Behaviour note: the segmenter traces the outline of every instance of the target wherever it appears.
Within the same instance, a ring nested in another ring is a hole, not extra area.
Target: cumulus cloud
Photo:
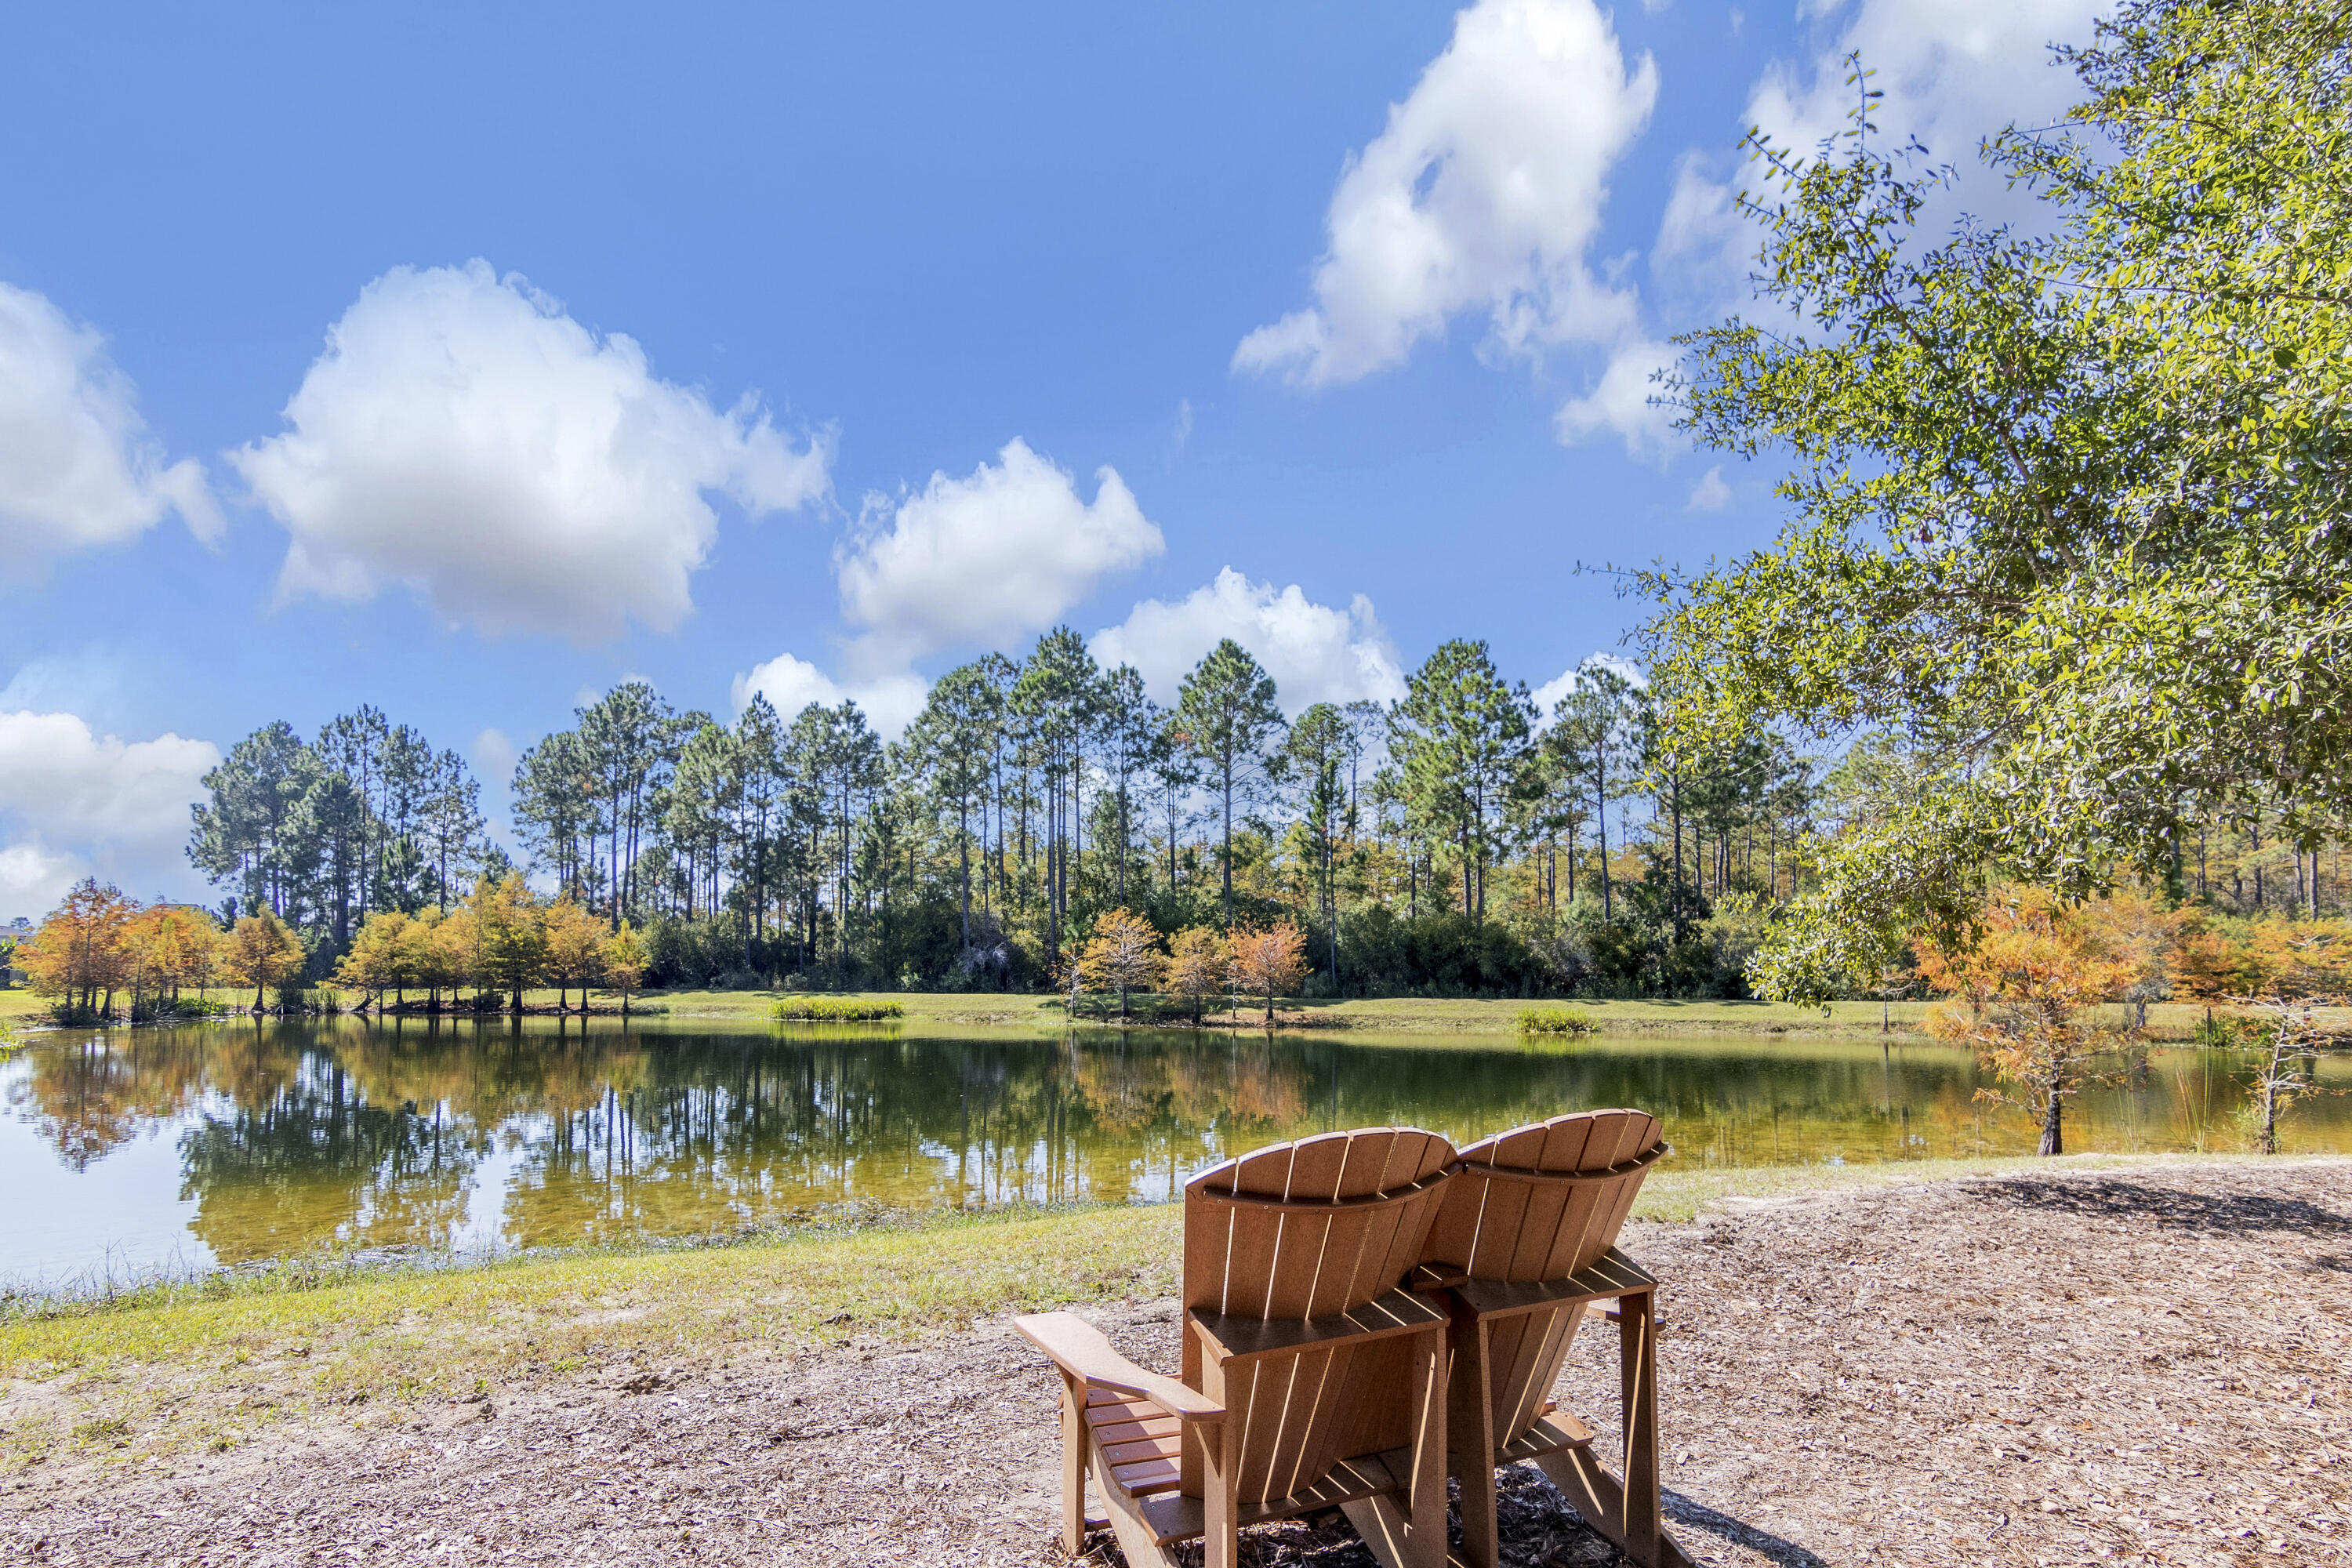
[[[1483,0],[1458,15],[1453,38],[1402,104],[1391,106],[1386,129],[1344,166],[1327,218],[1328,247],[1312,276],[1313,304],[1249,333],[1233,356],[1236,372],[1281,372],[1295,384],[1316,385],[1349,381],[1396,363],[1459,312],[1486,311],[1495,348],[1523,353],[1566,342],[1609,343],[1630,328],[1635,300],[1595,277],[1586,257],[1600,225],[1609,170],[1646,123],[1656,96],[1657,70],[1646,54],[1629,68],[1607,17],[1591,0]]]
[[[1318,701],[1395,700],[1404,696],[1404,678],[1396,650],[1368,598],[1359,594],[1346,610],[1312,603],[1296,584],[1277,591],[1270,583],[1255,583],[1228,566],[1212,583],[1172,603],[1146,599],[1119,625],[1096,633],[1089,648],[1103,665],[1132,664],[1142,675],[1149,693],[1162,703],[1174,701],[1183,678],[1221,640],[1230,637],[1250,652],[1276,680],[1282,709],[1294,715]]]
[[[1777,142],[1802,154],[1844,128],[1854,91],[1845,82],[1847,56],[1858,51],[1885,97],[1874,106],[1871,120],[1894,143],[1916,135],[1937,160],[1964,164],[1979,138],[2006,123],[2054,118],[2080,89],[2076,79],[2052,61],[2051,44],[2088,42],[2095,17],[2111,8],[2108,0],[1835,0],[1806,8],[1830,26],[1823,46],[1802,66],[1780,61],[1768,68],[1750,96],[1749,120]]]
[[[1969,169],[1979,140],[2007,124],[2053,121],[2081,90],[2074,76],[2053,63],[2052,44],[2088,42],[2105,0],[1829,0],[1800,8],[1819,26],[1819,47],[1807,61],[1773,61],[1753,85],[1746,120],[1801,158],[1846,129],[1855,93],[1846,81],[1849,56],[1858,50],[1883,96],[1870,116],[1884,146],[1897,146],[1916,136],[1937,162]],[[1650,259],[1651,279],[1692,311],[1711,313],[1745,299],[1744,274],[1761,243],[1761,230],[1737,212],[1728,162],[1693,153],[1682,159]],[[1966,200],[1974,210],[2014,218],[2029,210],[2030,199],[1992,181],[1973,184]]]
[[[841,683],[810,662],[785,652],[735,677],[730,688],[733,706],[739,717],[755,694],[763,696],[787,723],[809,705],[836,706],[845,700],[854,700],[883,739],[897,739],[920,712],[928,693],[928,683],[909,670],[887,671],[867,679]]]
[[[966,479],[936,472],[922,489],[895,501],[869,502],[868,525],[836,556],[843,615],[863,633],[847,652],[852,674],[869,677],[898,670],[926,653],[954,647],[1002,647],[1050,626],[1111,573],[1131,569],[1165,551],[1164,538],[1114,468],[1097,469],[1094,500],[1082,500],[1073,477],[1015,438]]]
[[[487,632],[544,630],[583,641],[616,636],[630,617],[657,630],[674,629],[690,610],[689,577],[706,560],[718,531],[708,492],[723,492],[751,516],[795,509],[828,492],[828,442],[787,438],[750,396],[721,413],[700,392],[656,378],[639,344],[621,333],[596,335],[522,279],[478,259],[457,268],[395,268],[372,282],[328,332],[327,345],[284,410],[287,431],[228,455],[254,494],[291,533],[278,594],[363,601],[389,583],[411,586],[443,617]]]
[[[1710,467],[1694,487],[1686,501],[1686,510],[1696,512],[1709,512],[1720,510],[1730,500],[1731,490],[1722,475],[1721,466],[1717,464]]]
[[[1670,344],[1637,335],[1616,347],[1591,393],[1565,403],[1555,417],[1555,430],[1562,444],[1572,445],[1604,429],[1622,437],[1630,453],[1639,456],[1658,452],[1675,441],[1671,411],[1650,402],[1657,390],[1652,377],[1675,362],[1677,351]]]
[[[189,458],[171,464],[145,427],[132,381],[115,365],[99,331],[74,322],[43,295],[0,283],[0,574],[32,574],[58,554],[81,548],[126,543],[174,511],[200,541],[217,539],[224,524],[201,464]]]
[[[22,918],[37,922],[85,873],[73,858],[47,851],[32,844],[12,844],[0,847],[0,922]]]
[[[1738,293],[1749,262],[1760,249],[1762,233],[1737,209],[1733,186],[1718,175],[1717,160],[1690,152],[1677,161],[1675,176],[1650,255],[1650,275],[1662,302],[1672,302],[1696,312],[1715,312]]]
[[[193,896],[203,886],[184,859],[192,805],[203,798],[201,776],[220,763],[222,754],[211,742],[167,733],[151,741],[127,742],[113,735],[97,735],[78,714],[24,710],[0,711],[0,918],[39,914],[76,879],[94,872],[143,899],[162,890]]]
[[[1598,668],[1611,669],[1638,689],[1647,685],[1646,676],[1638,665],[1622,656],[1603,650],[1593,653],[1582,661],[1565,669],[1559,676],[1537,687],[1530,697],[1538,712],[1538,730],[1549,727],[1556,705],[1580,685],[1587,671]]]

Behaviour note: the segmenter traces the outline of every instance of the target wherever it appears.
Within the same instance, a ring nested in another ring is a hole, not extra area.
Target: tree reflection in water
[[[193,1231],[226,1263],[342,1244],[446,1247],[465,1237],[516,1245],[698,1234],[782,1223],[819,1205],[846,1202],[959,1207],[1077,1200],[1164,1201],[1193,1169],[1265,1142],[1339,1126],[1412,1121],[1466,1140],[1569,1108],[1635,1104],[1662,1113],[1681,1163],[1766,1164],[2030,1152],[2035,1130],[2024,1117],[1973,1100],[1980,1078],[1969,1054],[1939,1047],[1776,1039],[1657,1039],[1565,1045],[1382,1043],[1350,1037],[1105,1031],[938,1037],[883,1028],[719,1033],[509,1021],[344,1019],[85,1035],[42,1047],[1,1068],[16,1117],[0,1137],[34,1137],[57,1153],[57,1180],[70,1181],[142,1132],[174,1133]],[[2222,1147],[2240,1093],[2234,1059],[2184,1050],[2154,1052],[2123,1086],[2086,1092],[2076,1112],[2087,1148]],[[2352,1107],[2325,1099],[2301,1111],[2301,1147],[2352,1147]]]

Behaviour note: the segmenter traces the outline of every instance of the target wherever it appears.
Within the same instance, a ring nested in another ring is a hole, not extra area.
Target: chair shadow
[[[1687,1526],[1706,1531],[1730,1543],[1742,1546],[1788,1568],[1830,1568],[1828,1562],[1811,1551],[1669,1489],[1662,1492],[1663,1508],[1670,1526]]]
[[[1498,1473],[1497,1518],[1506,1567],[1581,1568],[1584,1563],[1620,1563],[1623,1558],[1601,1537],[1591,1530],[1564,1496],[1533,1464],[1507,1466]],[[1663,1509],[1670,1528],[1701,1531],[1756,1552],[1786,1568],[1831,1568],[1827,1561],[1810,1550],[1668,1489],[1662,1491]],[[1686,1532],[1683,1544],[1693,1545]]]
[[[1972,1197],[2010,1203],[2019,1207],[2095,1218],[2149,1219],[2171,1228],[2213,1234],[2290,1232],[2306,1236],[2352,1236],[2352,1217],[2304,1200],[2246,1194],[2198,1194],[2117,1180],[2041,1180],[2032,1176],[1964,1181],[1958,1190]]]

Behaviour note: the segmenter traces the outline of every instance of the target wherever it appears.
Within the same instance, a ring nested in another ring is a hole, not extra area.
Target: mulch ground
[[[1726,1564],[2352,1563],[2352,1163],[2039,1173],[1753,1205],[1680,1226],[1633,1226],[1624,1243],[1666,1282],[1663,1377],[1671,1527],[1700,1561]],[[0,1559],[43,1563],[502,1563],[1036,1564],[1055,1563],[1052,1390],[1043,1364],[999,1322],[907,1345],[845,1345],[772,1363],[609,1370],[426,1410],[400,1430],[289,1429],[168,1477],[87,1463],[42,1465],[0,1489]],[[1510,1471],[1503,1520],[1516,1565],[1613,1563],[1540,1477]],[[1371,1560],[1336,1515],[1252,1534],[1244,1556],[1267,1568],[1354,1568]],[[1614,1417],[1612,1337],[1587,1333],[1562,1384],[1568,1409]],[[1176,1315],[1163,1301],[1101,1315],[1131,1352],[1172,1364]]]

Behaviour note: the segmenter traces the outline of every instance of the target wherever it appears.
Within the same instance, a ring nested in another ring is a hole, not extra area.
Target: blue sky
[[[564,723],[580,697],[632,674],[725,718],[755,688],[787,706],[846,691],[888,723],[948,665],[1066,620],[1164,688],[1220,635],[1238,636],[1283,679],[1285,702],[1381,695],[1447,637],[1486,637],[1507,672],[1538,688],[1619,638],[1638,611],[1578,562],[1701,562],[1763,542],[1780,521],[1771,473],[1685,449],[1641,399],[1664,339],[1736,306],[1752,239],[1727,213],[1741,131],[1759,121],[1803,145],[1835,122],[1842,55],[1862,47],[1889,93],[1880,121],[1962,161],[1984,132],[2068,101],[2044,46],[2088,33],[2085,0],[1859,0],[1806,6],[1488,0],[1468,9],[1356,4],[1141,7],[441,6],[16,7],[0,16],[0,917],[37,912],[71,877],[97,869],[139,895],[204,891],[178,853],[197,775],[245,732],[281,716],[305,731],[364,700],[472,756],[498,805],[514,749]]]

